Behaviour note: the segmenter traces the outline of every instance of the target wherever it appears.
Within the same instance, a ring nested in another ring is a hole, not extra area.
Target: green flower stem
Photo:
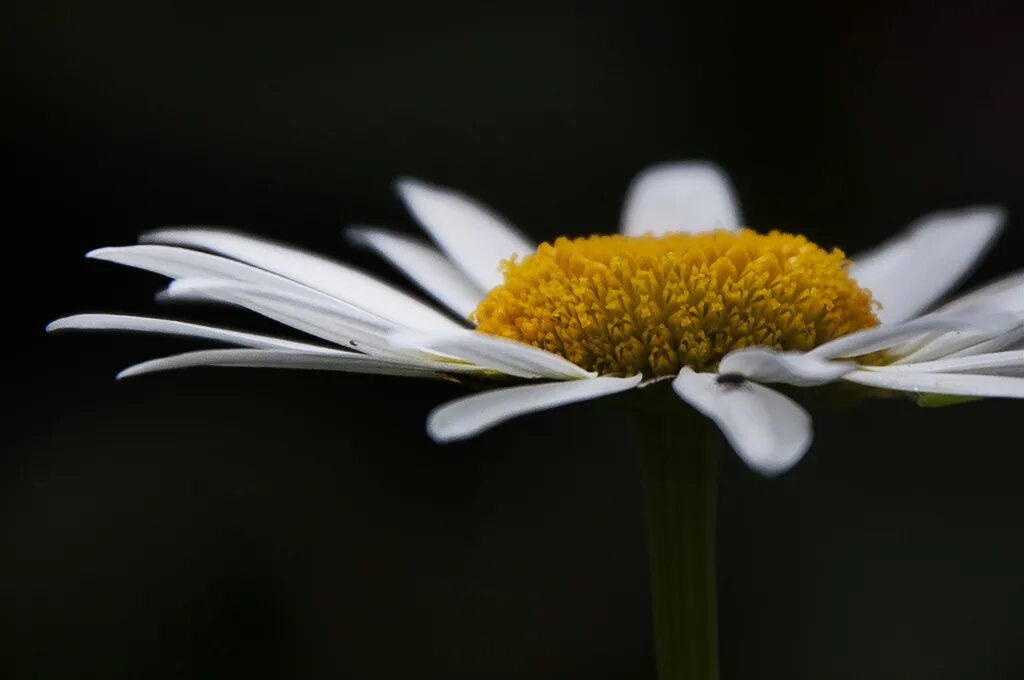
[[[672,414],[644,412],[636,417],[639,459],[643,481],[650,563],[654,635],[659,680],[718,680],[717,600],[715,558],[715,526],[717,479],[718,437],[708,421],[694,413],[682,415],[679,408]]]

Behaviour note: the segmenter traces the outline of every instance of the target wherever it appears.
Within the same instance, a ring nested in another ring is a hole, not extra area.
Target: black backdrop
[[[463,444],[437,448],[422,433],[429,407],[461,392],[456,386],[333,374],[208,369],[113,382],[113,373],[134,361],[194,346],[180,341],[105,335],[45,337],[45,321],[76,311],[154,312],[158,278],[81,258],[90,247],[130,243],[141,230],[172,223],[227,224],[336,255],[387,277],[394,274],[339,236],[345,223],[380,223],[415,232],[389,186],[402,173],[459,188],[490,203],[538,239],[614,229],[626,181],[644,165],[673,158],[710,158],[730,170],[752,227],[789,229],[856,253],[931,209],[994,201],[1010,208],[1009,228],[972,283],[1021,267],[1024,21],[1008,8],[748,9],[728,3],[694,9],[672,4],[442,5],[412,2],[286,11],[284,4],[79,3],[26,2],[4,9],[3,141],[10,178],[5,235],[7,397],[0,494],[0,673],[14,677],[429,677],[500,672],[535,678],[651,676],[653,668],[638,476],[621,423],[584,405],[531,417]],[[990,401],[930,412],[901,401],[878,401],[846,411],[816,413],[816,446],[796,470],[772,482],[753,475],[731,454],[723,455],[720,531],[722,668],[725,678],[1008,678],[1024,673],[1020,403]],[[236,312],[170,309],[175,316],[268,328]]]

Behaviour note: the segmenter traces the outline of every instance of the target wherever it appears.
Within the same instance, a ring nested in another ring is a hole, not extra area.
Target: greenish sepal
[[[947,395],[943,394],[924,393],[917,396],[917,405],[926,408],[936,408],[950,406],[979,400],[985,398],[977,396]]]

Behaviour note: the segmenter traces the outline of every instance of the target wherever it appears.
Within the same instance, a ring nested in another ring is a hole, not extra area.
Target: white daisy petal
[[[401,179],[396,184],[397,190],[410,211],[444,252],[485,292],[502,283],[503,278],[499,268],[500,262],[515,255],[526,256],[534,251],[535,246],[514,227],[487,207],[455,191],[430,185],[413,179]]]
[[[1001,350],[1013,348],[1015,344],[1024,339],[1024,313],[1018,316],[1021,322],[1004,333],[995,333],[972,330],[961,330],[924,336],[922,340],[904,344],[891,348],[890,353],[898,357],[895,364],[916,363],[944,358],[996,352]]]
[[[277,338],[198,324],[165,319],[115,314],[80,314],[59,319],[52,322],[46,328],[47,332],[66,330],[110,330],[144,332],[184,336],[217,341],[254,348],[318,352],[331,352],[329,348]]]
[[[844,380],[868,386],[918,394],[935,394],[961,396],[1024,398],[1024,378],[960,373],[883,372],[870,370],[860,370],[844,376]]]
[[[947,354],[946,356],[951,358],[1009,350],[1024,349],[1024,322],[1021,325],[1004,334],[999,335]]]
[[[1011,331],[1020,323],[1015,314],[998,312],[984,312],[944,313],[931,314],[901,323],[882,325],[848,334],[827,342],[807,353],[820,359],[828,359],[854,357],[885,349],[935,331],[959,331],[968,330],[992,337]]]
[[[221,280],[227,282],[233,281],[256,286],[268,291],[278,291],[291,297],[307,299],[311,304],[318,305],[329,303],[353,310],[372,310],[372,316],[386,318],[394,324],[405,327],[404,318],[383,306],[362,306],[355,304],[353,300],[365,300],[365,296],[356,293],[352,295],[334,296],[262,269],[217,255],[176,247],[157,245],[137,245],[124,247],[103,248],[88,253],[87,257],[144,269],[175,279],[189,279],[209,281]],[[461,328],[452,321],[446,319],[450,327]],[[367,316],[371,311],[363,311]]]
[[[920,363],[946,357],[962,350],[969,349],[992,337],[991,334],[983,333],[973,330],[958,330],[942,333],[931,333],[893,347],[888,351],[897,358],[894,364],[913,363]]]
[[[736,374],[763,383],[784,383],[799,386],[814,386],[833,382],[852,370],[856,369],[856,363],[845,361],[832,361],[798,352],[782,352],[769,348],[756,346],[741,349],[730,353],[721,360],[718,370],[719,374]]]
[[[427,421],[427,430],[430,437],[438,442],[448,442],[468,438],[496,425],[515,417],[572,403],[609,395],[635,388],[643,376],[637,375],[629,378],[599,377],[590,379],[527,385],[499,389],[456,399],[433,410]]]
[[[382,360],[447,373],[477,373],[495,370],[465,361],[427,353],[419,350],[396,347],[389,338],[399,327],[367,313],[330,298],[323,300],[311,300],[282,291],[230,281],[180,279],[173,282],[163,294],[164,299],[211,299],[240,306],[297,329],[330,341],[345,348],[367,354]]]
[[[634,236],[650,233],[656,235],[672,232],[697,232],[715,229],[735,230],[740,226],[742,219],[734,190],[727,176],[715,165],[705,162],[694,161],[670,163],[654,166],[640,173],[633,181],[628,190],[623,213],[621,230],[623,234]]]
[[[190,352],[152,360],[133,365],[117,375],[119,379],[150,373],[191,367],[208,366],[324,370],[406,377],[440,377],[440,373],[436,370],[384,360],[362,354],[334,352],[322,354],[279,350],[243,349],[216,349]]]
[[[942,306],[939,311],[1024,311],[1024,271],[1020,271],[1001,278],[987,284],[980,288],[958,297]]]
[[[427,293],[465,320],[470,316],[486,292],[472,281],[447,258],[433,247],[408,237],[381,229],[366,227],[348,229],[348,237],[355,243],[374,250],[416,283]]]
[[[947,357],[996,352],[1011,347],[1019,340],[1024,338],[1024,309],[1016,311],[1001,311],[1008,306],[1004,301],[993,306],[996,311],[992,311],[987,304],[970,305],[962,310],[940,311],[932,315],[960,315],[993,316],[1007,319],[1007,328],[985,329],[969,328],[922,335],[891,347],[888,352],[893,356],[899,357],[895,363],[915,363]]]
[[[1024,350],[987,353],[940,359],[931,361],[881,366],[864,366],[863,369],[888,372],[963,373],[999,374],[1006,375],[1024,367]]]
[[[770,388],[747,381],[740,384],[720,384],[717,375],[710,373],[697,373],[685,367],[673,382],[673,389],[685,401],[716,423],[738,455],[752,468],[765,475],[776,475],[792,467],[807,451],[813,439],[811,418],[807,412],[788,397]]]
[[[252,265],[299,283],[338,299],[346,301],[412,327],[428,330],[457,328],[461,326],[440,312],[382,281],[357,270],[325,258],[269,241],[215,229],[172,228],[151,232],[139,238],[146,243],[158,243],[212,251]]]
[[[89,253],[88,257],[145,269],[176,279],[169,289],[160,295],[160,299],[212,299],[240,305],[303,331],[348,347],[350,340],[369,340],[354,329],[373,327],[380,347],[386,347],[383,337],[386,333],[403,326],[307,286],[255,267],[219,256],[175,247],[148,245],[106,248]],[[293,309],[280,309],[280,304],[265,304],[271,299],[288,306],[319,311],[319,316],[304,319],[302,314],[295,315]],[[318,317],[325,322],[317,327],[309,324]],[[240,294],[246,295],[245,300],[237,299]]]
[[[558,355],[527,344],[474,331],[465,331],[438,333],[396,332],[389,337],[395,348],[427,350],[496,370],[509,375],[526,378],[544,378],[568,380],[593,378],[594,374],[588,372]]]
[[[859,285],[870,290],[873,297],[883,305],[877,316],[884,323],[893,323],[909,319],[931,305],[966,276],[997,236],[1005,219],[1005,211],[995,207],[977,207],[954,211],[941,212],[926,216],[913,223],[904,233],[873,250],[853,257],[849,272]]]
[[[330,298],[318,300],[292,294],[281,290],[232,281],[180,279],[173,282],[159,297],[164,300],[184,300],[209,299],[240,306],[296,329],[344,347],[382,355],[397,355],[387,340],[387,335],[399,327],[373,315]]]
[[[87,258],[111,262],[150,271],[171,278],[192,278],[213,279],[220,278],[262,285],[298,288],[308,291],[310,295],[324,295],[307,287],[261,269],[220,256],[182,248],[160,245],[134,245],[130,246],[100,248],[86,254]]]

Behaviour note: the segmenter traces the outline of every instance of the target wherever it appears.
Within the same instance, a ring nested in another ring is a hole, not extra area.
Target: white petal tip
[[[429,186],[426,182],[407,176],[402,176],[395,179],[393,184],[394,189],[401,195],[408,191],[412,191]]]
[[[351,225],[342,230],[347,241],[352,244],[361,247],[367,247],[369,244],[368,234],[373,232],[373,228],[357,225]]]
[[[735,191],[728,177],[720,167],[708,161],[697,160],[661,163],[642,171],[631,183],[628,190],[622,218],[623,232],[630,235],[657,234],[671,232],[700,232],[715,229],[736,229],[742,222]]]
[[[990,228],[995,229],[1002,229],[1008,216],[1008,211],[1004,206],[996,205],[979,205],[964,210],[965,213],[974,212],[990,221]]]
[[[111,259],[111,256],[119,249],[116,247],[101,247],[87,252],[84,256],[88,259],[107,260]]]
[[[139,244],[148,245],[173,243],[180,236],[184,229],[168,228],[162,228],[144,232],[139,235],[137,240]]]
[[[174,245],[180,242],[183,238],[199,233],[209,235],[213,234],[238,235],[237,231],[229,228],[214,226],[189,225],[185,226],[167,226],[143,232],[138,236],[138,243],[146,245]]]
[[[413,205],[418,197],[422,197],[431,192],[442,192],[446,193],[450,190],[440,188],[418,179],[404,176],[396,179],[393,183],[393,188],[397,195],[408,205]]]
[[[429,438],[435,443],[441,445],[470,438],[475,432],[461,431],[448,431],[442,426],[438,425],[433,417],[428,417],[426,424],[426,432]]]

